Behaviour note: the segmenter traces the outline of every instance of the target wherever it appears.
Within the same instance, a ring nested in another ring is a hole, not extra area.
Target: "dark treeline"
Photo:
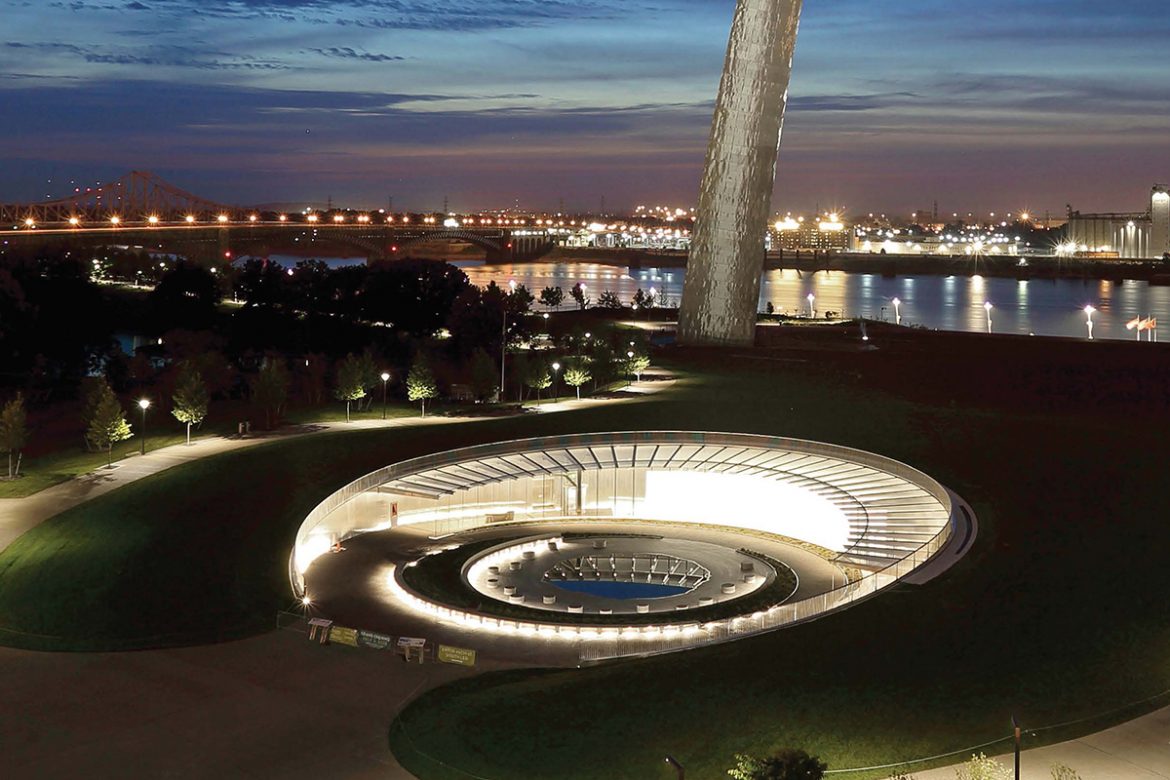
[[[169,397],[183,367],[195,367],[214,398],[253,399],[261,369],[279,363],[289,403],[314,405],[337,399],[338,370],[348,356],[359,356],[373,378],[389,372],[391,397],[406,397],[406,378],[413,365],[424,361],[445,393],[454,384],[469,386],[480,401],[496,394],[502,341],[519,350],[502,397],[512,400],[548,387],[540,374],[559,359],[570,365],[590,363],[589,385],[620,376],[629,341],[591,311],[550,319],[530,313],[534,298],[527,289],[476,288],[458,268],[441,261],[409,259],[332,269],[318,260],[304,260],[291,267],[260,259],[209,267],[137,250],[58,248],[21,254],[9,249],[0,256],[0,397],[18,389],[35,405],[81,396],[84,379],[104,375],[116,393]],[[129,355],[115,336],[130,334],[146,344]],[[365,405],[380,397],[382,381],[367,377]],[[637,354],[645,355],[645,345],[638,341]]]

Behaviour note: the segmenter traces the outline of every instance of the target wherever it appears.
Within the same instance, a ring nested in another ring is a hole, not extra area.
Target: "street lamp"
[[[1083,310],[1087,318],[1088,339],[1093,341],[1094,337],[1093,333],[1094,323],[1092,318],[1096,310],[1092,305],[1086,305]]]
[[[390,377],[389,372],[384,372],[380,375],[383,382],[383,400],[382,419],[386,421],[387,415],[387,384]]]
[[[992,325],[991,312],[994,307],[992,303],[987,300],[984,305],[986,316],[986,325],[988,334],[992,334]]]
[[[141,410],[141,417],[142,421],[141,428],[141,449],[140,454],[145,456],[146,448],[146,412],[151,404],[150,400],[143,398],[138,401],[138,404]]]
[[[676,770],[678,780],[685,780],[684,767],[672,755],[667,755],[665,758],[665,762]]]
[[[896,325],[900,325],[901,323],[900,308],[901,302],[899,298],[895,297],[892,301],[893,306],[895,311]]]
[[[1014,770],[1015,780],[1019,780],[1020,776],[1021,729],[1020,726],[1014,714],[1011,717],[1012,724],[1014,731]]]
[[[808,293],[807,299],[809,306],[810,318],[815,318],[815,311],[814,307],[815,299],[815,295],[812,293]]]
[[[554,374],[554,403],[559,399],[559,371],[562,365],[558,362],[553,362],[551,367],[552,367]]]
[[[505,378],[505,363],[507,340],[507,306],[505,305],[502,312],[502,327],[501,348],[500,385],[498,397],[502,404],[504,398]]]

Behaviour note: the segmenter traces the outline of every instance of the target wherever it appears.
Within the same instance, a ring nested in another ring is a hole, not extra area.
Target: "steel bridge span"
[[[136,171],[105,185],[76,192],[69,197],[32,204],[0,204],[0,246],[33,247],[65,243],[78,246],[131,246],[177,254],[207,262],[249,254],[263,256],[281,249],[300,249],[318,244],[355,248],[374,261],[406,256],[412,245],[436,241],[462,241],[481,247],[492,262],[533,260],[546,254],[561,238],[555,229],[509,224],[474,224],[472,219],[459,226],[436,224],[433,217],[354,212],[281,214],[219,203],[191,194],[150,173]]]

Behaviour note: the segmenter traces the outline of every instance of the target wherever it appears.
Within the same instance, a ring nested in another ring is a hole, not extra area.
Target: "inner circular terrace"
[[[290,562],[290,576],[297,595],[306,594],[306,574],[313,562],[357,536],[374,534],[413,538],[417,559],[455,548],[487,533],[506,537],[511,544],[529,527],[549,529],[619,523],[626,535],[647,523],[663,536],[648,552],[690,561],[683,538],[663,528],[703,530],[715,544],[733,552],[750,546],[752,538],[784,541],[794,551],[816,555],[842,575],[817,594],[803,590],[784,602],[715,620],[624,630],[618,619],[613,627],[546,625],[538,605],[528,605],[506,618],[418,594],[404,582],[403,569],[413,564],[408,553],[368,579],[368,588],[416,617],[425,616],[436,624],[482,636],[539,637],[579,645],[581,661],[665,651],[753,634],[808,620],[875,594],[931,559],[952,537],[951,495],[931,478],[907,465],[865,452],[820,443],[745,434],[674,432],[626,432],[508,441],[428,456],[389,466],[360,479],[323,501],[302,524]],[[556,568],[551,564],[533,568],[544,575]]]

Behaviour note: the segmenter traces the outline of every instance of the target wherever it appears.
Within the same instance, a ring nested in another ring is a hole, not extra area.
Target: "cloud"
[[[387,62],[402,61],[407,58],[401,56],[376,53],[361,52],[349,47],[330,47],[328,48],[311,48],[307,51],[331,58],[357,60],[369,62]]]

